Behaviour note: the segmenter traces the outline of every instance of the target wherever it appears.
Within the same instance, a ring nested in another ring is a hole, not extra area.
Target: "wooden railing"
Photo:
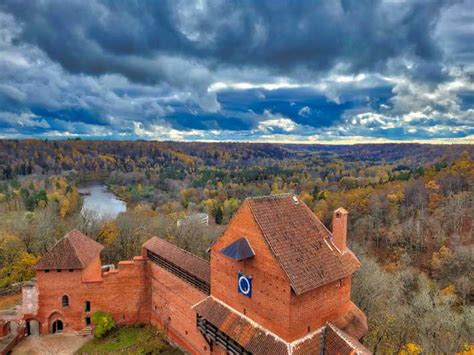
[[[210,293],[210,287],[209,283],[202,280],[198,278],[194,275],[188,272],[177,265],[154,253],[147,249],[147,258],[156,264],[178,277],[185,281],[202,292],[209,295]]]

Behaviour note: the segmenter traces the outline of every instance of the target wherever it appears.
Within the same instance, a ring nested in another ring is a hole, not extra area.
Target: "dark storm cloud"
[[[156,56],[182,57],[202,62],[208,67],[244,65],[269,68],[283,73],[301,68],[316,71],[328,70],[338,64],[344,64],[349,72],[384,69],[390,59],[407,56],[417,64],[412,74],[424,80],[440,80],[442,76],[440,61],[442,53],[433,36],[433,29],[439,19],[441,11],[451,1],[434,1],[386,2],[377,0],[311,1],[250,1],[234,2],[222,1],[204,2],[201,8],[191,1],[29,1],[7,0],[2,3],[0,9],[13,15],[24,26],[18,40],[37,45],[70,72],[97,75],[107,73],[119,73],[134,81],[149,83],[163,81],[184,86],[185,78],[178,75],[180,62],[171,60],[164,65]],[[196,83],[205,79],[197,76]]]
[[[275,1],[195,1],[184,0],[156,1],[2,0],[0,4],[0,137],[43,136],[67,136],[168,139],[305,140],[329,140],[354,136],[365,138],[404,139],[419,139],[469,137],[474,125],[474,51],[473,0],[455,1],[430,0],[396,1],[379,0]]]

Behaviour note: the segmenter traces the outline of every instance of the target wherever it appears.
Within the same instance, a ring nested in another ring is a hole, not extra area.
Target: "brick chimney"
[[[348,215],[348,211],[341,207],[334,211],[333,215],[332,226],[332,230],[334,241],[334,243],[342,253],[346,248],[347,243],[347,235]]]

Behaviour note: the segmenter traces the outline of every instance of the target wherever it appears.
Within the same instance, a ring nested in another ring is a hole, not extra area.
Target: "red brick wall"
[[[99,281],[102,279],[101,264],[100,256],[99,255],[94,259],[90,262],[90,263],[82,272],[82,281]]]
[[[209,348],[207,343],[199,331],[196,326],[196,314],[192,307],[208,296],[201,292],[184,281],[156,265],[148,261],[148,269],[150,274],[151,284],[151,323],[159,328],[163,329],[170,340],[174,343],[194,354],[209,354]]]
[[[248,204],[244,203],[230,223],[227,229],[214,245],[211,250],[211,294],[245,315],[289,342],[305,336],[308,332],[308,326],[310,332],[322,327],[328,320],[335,320],[342,316],[350,307],[351,277],[346,278],[340,288],[337,281],[298,296],[292,291],[287,277],[275,259],[254,219]],[[221,249],[243,236],[247,237],[256,254],[254,258],[247,261],[236,262],[220,254]],[[237,292],[237,275],[240,271],[253,277],[253,289],[252,298],[245,297]]]
[[[211,294],[238,311],[285,339],[290,338],[290,299],[291,291],[288,279],[274,258],[262,234],[251,213],[248,203],[244,203],[229,224],[228,228],[212,247],[211,252]],[[256,254],[253,259],[237,262],[221,254],[220,250],[234,241],[246,236]],[[252,277],[252,297],[248,298],[237,292],[237,277],[239,271]]]
[[[340,208],[333,212],[332,227],[332,231],[334,242],[338,248],[341,252],[345,250],[347,246],[347,239],[348,217],[348,213],[344,208]]]
[[[118,269],[104,274],[102,280],[93,282],[84,282],[82,272],[77,270],[72,272],[65,270],[59,272],[52,270],[48,273],[37,271],[37,279],[39,310],[36,318],[40,321],[42,334],[49,333],[53,319],[59,319],[63,320],[66,332],[83,329],[85,325],[85,301],[91,301],[91,316],[97,309],[111,313],[118,324],[148,323],[150,316],[150,298],[145,261],[140,259],[132,261],[119,263]],[[65,308],[62,307],[62,295],[69,295],[69,306]],[[87,275],[91,275],[90,270]]]
[[[291,320],[290,324],[291,334],[291,341],[300,338],[308,334],[308,326],[311,332],[323,326],[328,321],[333,321],[344,315],[349,309],[350,305],[351,277],[347,277],[342,280],[342,287],[339,280],[302,294],[298,296],[293,293],[291,299]]]

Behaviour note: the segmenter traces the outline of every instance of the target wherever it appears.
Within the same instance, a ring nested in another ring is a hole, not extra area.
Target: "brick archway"
[[[66,323],[65,325],[64,317],[61,312],[55,311],[48,317],[48,327],[49,333],[63,332],[62,331],[64,330]]]

